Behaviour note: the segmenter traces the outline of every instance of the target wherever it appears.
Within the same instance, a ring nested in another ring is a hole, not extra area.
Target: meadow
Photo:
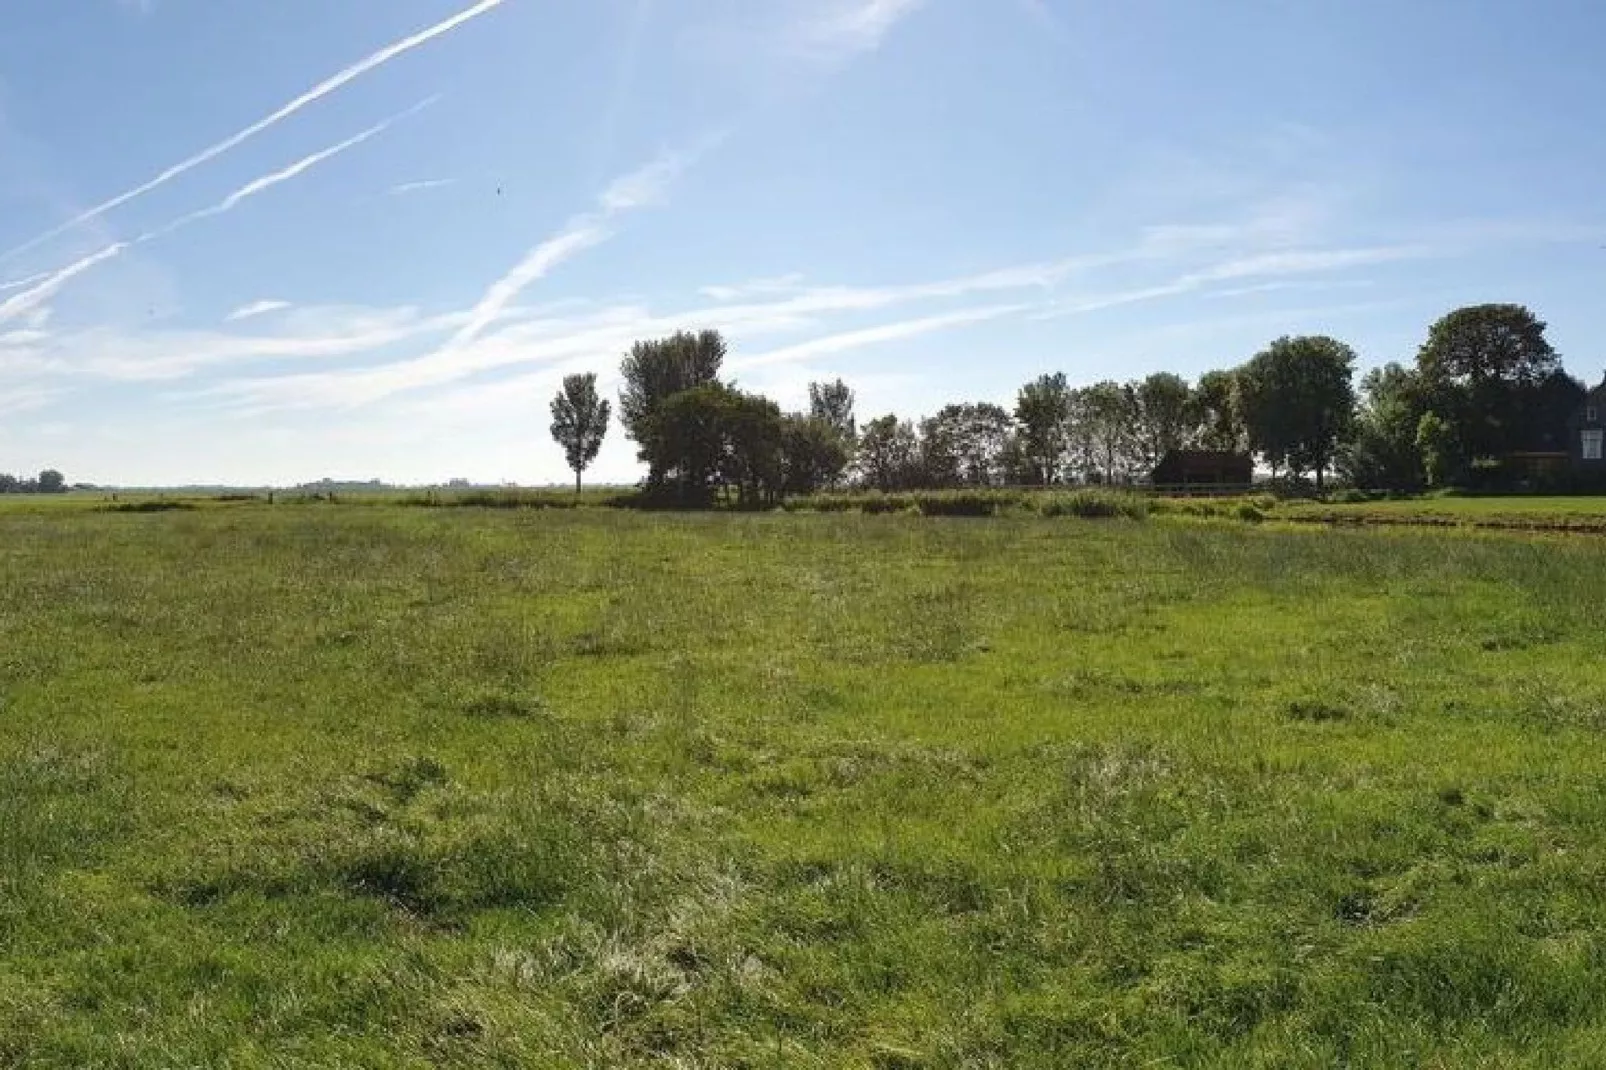
[[[1606,497],[1592,496],[1493,495],[1483,496],[1428,495],[1375,501],[1285,503],[1282,515],[1295,519],[1386,524],[1409,524],[1606,533]]]
[[[1140,520],[1009,515],[986,519],[832,513],[735,515],[229,502],[186,511],[118,512],[85,501],[0,507],[0,1067],[1593,1067],[1606,1063],[1606,676],[1606,542],[1587,537],[1305,526],[1166,515]]]

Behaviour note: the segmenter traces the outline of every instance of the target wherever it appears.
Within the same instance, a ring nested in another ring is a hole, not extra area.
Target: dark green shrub
[[[121,513],[154,513],[172,511],[189,511],[198,508],[194,503],[174,501],[144,501],[106,506],[103,511]]]

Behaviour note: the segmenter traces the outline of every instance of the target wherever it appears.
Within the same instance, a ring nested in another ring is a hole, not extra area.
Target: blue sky
[[[594,369],[612,391],[619,357],[633,339],[706,326],[727,331],[737,382],[801,406],[809,379],[842,376],[858,389],[861,419],[889,411],[915,417],[951,400],[1010,400],[1021,381],[1057,369],[1079,382],[1232,366],[1281,333],[1330,333],[1353,344],[1367,365],[1412,357],[1431,320],[1461,303],[1516,300],[1536,309],[1574,374],[1596,382],[1606,364],[1605,66],[1606,9],[1591,0],[1125,0],[245,0],[8,0],[0,17],[0,471],[61,467],[71,478],[128,484],[297,482],[315,477],[560,482],[567,476],[548,434],[548,401],[563,373]],[[614,430],[594,478],[633,480],[633,447]]]

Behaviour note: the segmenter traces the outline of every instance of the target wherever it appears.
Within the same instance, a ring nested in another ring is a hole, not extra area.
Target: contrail
[[[402,119],[434,103],[437,98],[431,97],[417,105],[334,145],[314,153],[280,170],[248,182],[215,205],[191,212],[153,230],[147,231],[132,240],[111,244],[55,272],[22,281],[39,283],[0,304],[0,324],[15,318],[51,297],[71,279],[105,261],[115,258],[125,251],[170,234],[200,220],[227,213],[244,201],[310,170],[314,166],[372,138]]]
[[[570,258],[612,237],[612,221],[622,214],[656,204],[679,175],[709,148],[723,138],[723,133],[715,133],[689,152],[665,152],[643,167],[612,182],[598,198],[596,210],[573,217],[562,230],[534,247],[519,264],[489,287],[469,315],[468,320],[445,345],[440,353],[454,352],[474,341],[524,289]]]
[[[230,194],[218,204],[192,212],[136,239],[135,245],[169,234],[199,220],[226,213],[244,201],[309,170],[317,165],[382,133],[396,123],[432,105],[439,99],[438,95],[429,98],[409,109],[384,120],[353,136],[308,156],[276,172],[254,179]]]
[[[47,277],[36,286],[15,295],[0,303],[0,325],[5,323],[32,310],[48,299],[72,278],[92,268],[101,262],[117,256],[127,248],[127,243],[118,243],[104,248]]]
[[[42,272],[6,282],[0,284],[0,292],[26,287],[34,284],[50,277],[53,272]]]
[[[5,262],[50,240],[81,224],[92,220],[155,189],[230,150],[387,62],[503,5],[508,0],[480,0],[476,4],[447,19],[388,46],[337,73],[260,120],[160,173],[148,181],[87,210],[70,220],[0,255],[0,262]]]

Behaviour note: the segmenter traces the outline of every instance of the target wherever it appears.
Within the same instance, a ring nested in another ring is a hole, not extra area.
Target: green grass
[[[1477,527],[1554,529],[1606,533],[1606,497],[1571,496],[1433,496],[1354,503],[1286,502],[1279,507],[1278,515],[1291,519],[1317,519],[1386,524],[1458,525]]]
[[[1333,509],[1357,510],[1362,509],[1393,513],[1475,517],[1493,515],[1562,516],[1606,517],[1606,497],[1582,496],[1492,496],[1429,496],[1363,503],[1326,506]]]
[[[0,515],[0,1067],[1594,1067],[1606,1062],[1606,799],[1599,787],[1606,716],[1606,541],[1405,530],[1335,530],[1202,519],[1104,520],[833,515],[653,515],[619,511],[229,505],[145,514],[18,506]]]

